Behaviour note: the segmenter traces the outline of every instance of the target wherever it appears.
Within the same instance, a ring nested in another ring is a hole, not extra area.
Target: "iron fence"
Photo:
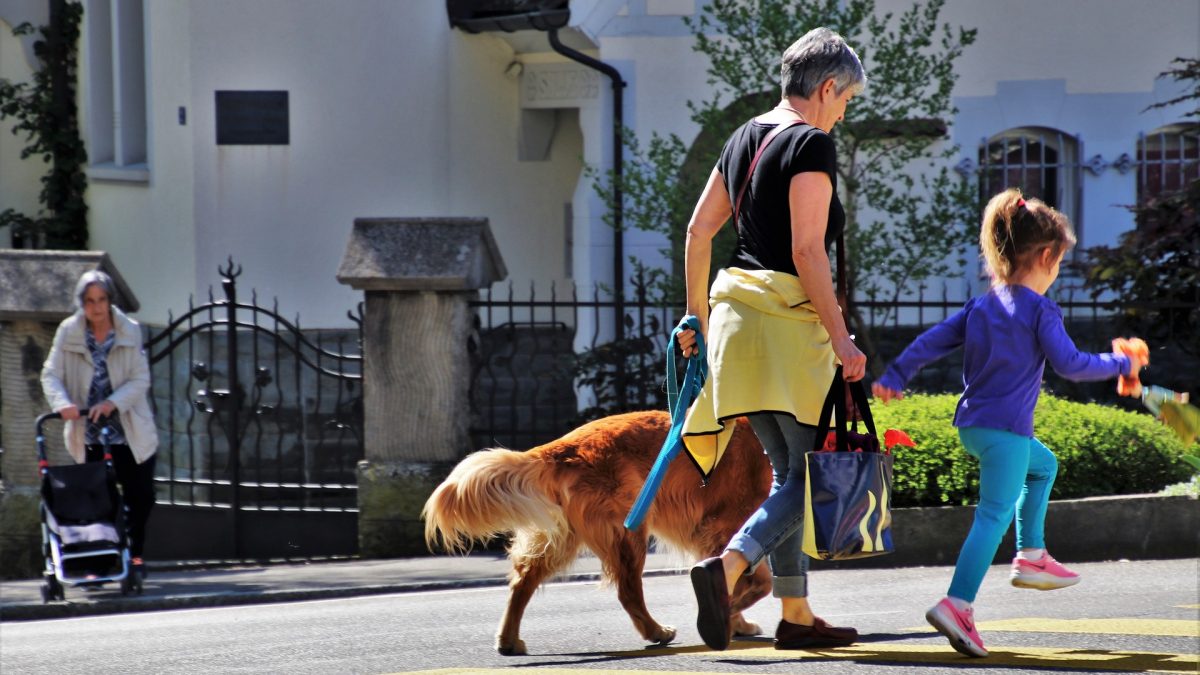
[[[670,332],[683,314],[683,303],[653,300],[638,285],[635,299],[625,301],[626,338],[619,343],[602,327],[615,319],[616,303],[597,292],[582,300],[574,288],[540,297],[533,291],[519,299],[511,285],[503,298],[489,291],[474,302],[478,338],[474,344],[470,431],[474,448],[497,446],[526,449],[555,438],[586,420],[633,409],[666,409],[664,355]],[[1200,290],[1194,303],[1132,303],[1090,298],[1078,289],[1064,288],[1049,294],[1062,309],[1068,332],[1083,351],[1110,352],[1112,336],[1133,335],[1144,336],[1152,346],[1151,366],[1144,374],[1146,381],[1185,391],[1200,391]],[[854,306],[873,367],[882,368],[922,331],[960,310],[971,295],[945,286],[933,292],[923,289],[898,299],[857,301]],[[932,393],[961,391],[961,356],[956,354],[924,369],[911,384],[913,389]],[[1112,382],[1076,383],[1058,378],[1047,371],[1046,389],[1076,400],[1119,403]]]

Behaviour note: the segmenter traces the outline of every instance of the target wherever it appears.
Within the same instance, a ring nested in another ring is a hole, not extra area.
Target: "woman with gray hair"
[[[770,495],[731,540],[721,556],[699,562],[690,572],[699,608],[697,628],[708,647],[725,650],[732,634],[730,598],[739,577],[753,572],[765,557],[769,560],[775,596],[781,598],[783,615],[775,634],[776,649],[850,645],[858,638],[856,629],[833,627],[814,615],[807,600],[808,558],[801,552],[806,452],[813,450],[821,407],[839,363],[848,382],[863,379],[867,357],[853,343],[835,296],[827,248],[844,229],[845,215],[837,194],[836,148],[829,133],[843,118],[848,102],[865,87],[866,75],[858,57],[841,36],[825,27],[806,33],[783,53],[781,72],[782,98],[776,107],[746,122],[729,137],[695,208],[687,229],[685,264],[688,314],[697,317],[706,342],[710,373],[683,425],[685,449],[705,477],[716,467],[738,416],[747,416],[771,461],[774,479]],[[732,216],[738,239],[731,259],[709,286],[713,236]],[[697,353],[696,332],[684,329],[677,340],[686,358]]]
[[[142,335],[137,323],[111,304],[114,286],[112,279],[102,271],[94,270],[83,273],[73,291],[77,312],[60,323],[41,374],[43,392],[51,408],[65,419],[64,435],[66,447],[76,462],[99,461],[105,456],[100,434],[102,426],[110,427],[109,447],[118,483],[129,512],[130,555],[134,572],[144,576],[143,552],[146,523],[156,500],[153,482],[158,435],[147,397],[150,384],[149,364],[142,348]],[[87,418],[81,418],[79,407],[88,408]]]

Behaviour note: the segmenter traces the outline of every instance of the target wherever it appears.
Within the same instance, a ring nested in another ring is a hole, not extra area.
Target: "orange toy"
[[[1129,358],[1132,364],[1130,376],[1122,375],[1118,377],[1117,389],[1118,395],[1136,397],[1140,396],[1142,387],[1138,373],[1139,369],[1149,363],[1149,352],[1147,344],[1141,338],[1114,338],[1112,342],[1114,353],[1123,354]]]

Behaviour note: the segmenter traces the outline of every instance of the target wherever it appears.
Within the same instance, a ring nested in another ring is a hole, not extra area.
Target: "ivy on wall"
[[[13,135],[25,134],[28,142],[21,154],[22,159],[40,155],[49,168],[41,181],[39,214],[31,216],[10,208],[0,212],[0,227],[12,227],[14,245],[25,248],[82,249],[87,247],[87,208],[84,198],[87,182],[84,170],[87,155],[79,130],[76,100],[77,52],[83,9],[81,3],[65,0],[50,0],[50,24],[36,29],[42,37],[34,43],[34,52],[41,65],[30,82],[16,83],[0,78],[0,119],[14,118]],[[32,35],[36,30],[30,23],[23,23],[12,30],[14,36]]]

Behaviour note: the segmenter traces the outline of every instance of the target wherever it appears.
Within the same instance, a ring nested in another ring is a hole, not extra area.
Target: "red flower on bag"
[[[902,445],[908,447],[916,447],[915,443],[904,431],[895,429],[886,429],[884,436],[884,445],[889,450],[896,445]]]

